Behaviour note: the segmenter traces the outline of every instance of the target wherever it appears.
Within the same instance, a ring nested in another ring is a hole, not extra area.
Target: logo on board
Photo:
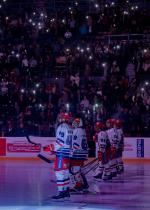
[[[138,158],[143,157],[144,157],[144,139],[137,139],[137,157],[140,157]]]

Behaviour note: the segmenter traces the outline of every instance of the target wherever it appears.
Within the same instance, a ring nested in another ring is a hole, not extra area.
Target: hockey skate
[[[113,178],[117,176],[117,172],[112,172],[111,175],[112,179]]]
[[[96,174],[98,175],[94,176],[94,179],[100,179],[98,180],[102,179],[102,174]]]
[[[117,167],[117,172],[119,175],[123,173],[124,171],[124,167],[122,166],[118,167],[120,166]]]
[[[69,190],[64,191],[60,192],[59,191],[58,195],[52,196],[51,199],[54,200],[66,200],[70,198],[70,195]]]
[[[104,175],[102,179],[104,181],[108,181],[112,180],[112,176],[110,175]]]

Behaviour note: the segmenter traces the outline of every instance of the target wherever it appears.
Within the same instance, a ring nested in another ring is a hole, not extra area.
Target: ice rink
[[[75,210],[79,209],[92,210],[96,209],[103,210],[150,210],[150,164],[147,163],[125,164],[125,171],[124,175],[116,178],[112,181],[103,183],[94,181],[91,174],[88,175],[88,179],[90,184],[90,188],[91,194],[71,195],[70,201],[65,201],[64,203],[51,201],[49,197],[56,193],[56,189],[55,178],[54,173],[52,169],[52,164],[48,164],[41,161],[9,161],[11,160],[0,161],[0,210],[68,210],[68,209]]]

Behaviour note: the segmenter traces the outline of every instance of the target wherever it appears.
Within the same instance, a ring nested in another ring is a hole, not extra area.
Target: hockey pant
[[[110,175],[110,171],[109,158],[107,150],[104,152],[102,152],[98,151],[98,155],[99,165],[97,169],[95,171],[96,175],[102,175],[102,179],[104,176],[108,176]]]
[[[117,171],[117,151],[116,147],[111,146],[111,152],[110,161],[111,173],[116,173]]]
[[[70,160],[69,158],[57,157],[57,155],[54,163],[54,166],[55,174],[57,182],[57,187],[59,192],[66,191],[69,187],[70,182],[69,171]]]
[[[123,170],[124,166],[122,158],[123,148],[121,147],[119,147],[117,153],[117,164],[118,170]]]
[[[83,186],[83,185],[87,185],[87,181],[85,177],[81,171],[82,165],[83,167],[84,160],[80,160],[72,159],[71,162],[70,173],[72,174],[71,178],[72,176],[72,185],[73,189],[75,187],[79,188]]]

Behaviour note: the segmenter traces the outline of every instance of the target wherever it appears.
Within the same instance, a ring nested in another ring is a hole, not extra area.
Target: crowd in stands
[[[47,136],[54,136],[57,116],[60,111],[64,111],[81,114],[85,122],[89,141],[92,139],[92,130],[95,121],[104,121],[111,117],[120,119],[123,121],[125,136],[150,136],[150,45],[149,40],[137,41],[123,40],[116,40],[109,42],[100,38],[105,34],[128,33],[149,33],[150,28],[149,19],[150,13],[147,11],[138,10],[138,8],[123,10],[119,7],[106,7],[102,13],[98,11],[94,14],[89,14],[74,10],[68,9],[68,12],[61,12],[56,15],[49,16],[44,13],[31,10],[18,12],[14,15],[3,12],[1,13],[0,30],[0,127],[1,135],[10,136],[36,135]]]

